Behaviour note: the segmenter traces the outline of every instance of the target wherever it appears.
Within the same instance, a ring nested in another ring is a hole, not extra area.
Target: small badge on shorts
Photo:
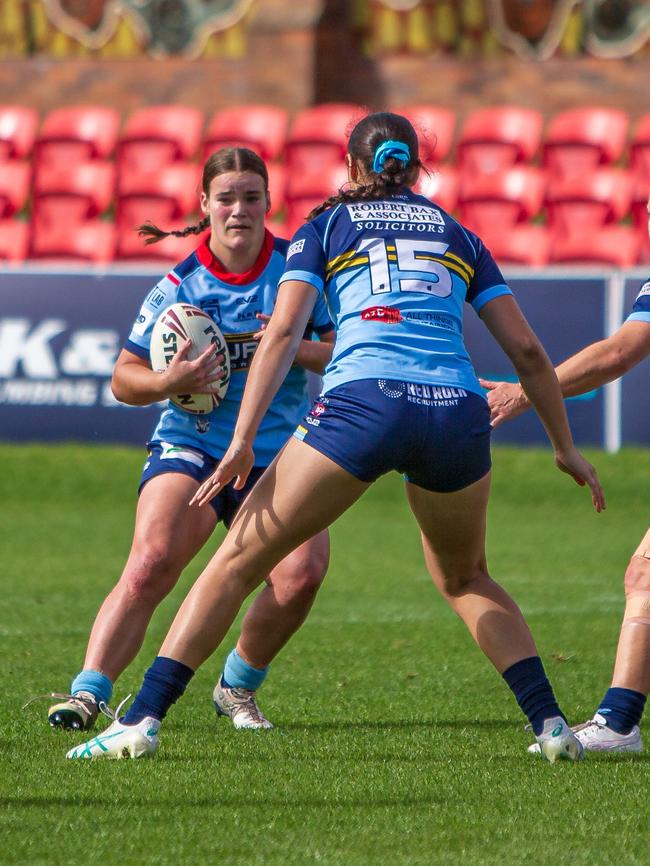
[[[392,380],[390,382],[380,379],[377,382],[379,388],[386,397],[396,399],[402,396],[406,390],[406,383]]]
[[[299,425],[292,435],[300,441],[304,440],[309,431],[301,425]]]

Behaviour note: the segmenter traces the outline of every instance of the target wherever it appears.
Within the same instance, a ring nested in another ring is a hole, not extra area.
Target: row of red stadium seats
[[[78,261],[104,264],[115,261],[146,262],[172,262],[181,260],[197,247],[198,239],[193,235],[184,238],[168,237],[153,245],[145,246],[141,238],[131,230],[120,230],[113,223],[92,219],[71,229],[66,224],[44,225],[36,228],[18,220],[0,220],[0,259],[12,265],[29,259]],[[574,234],[554,233],[542,226],[518,224],[505,231],[494,231],[485,238],[498,263],[539,267],[549,264],[571,263],[576,264],[598,263],[624,268],[638,263],[642,244],[642,235],[629,227],[612,225]],[[283,226],[268,225],[279,234],[283,234]]]
[[[52,110],[40,122],[35,111],[17,105],[0,105],[0,159],[12,160],[33,159],[38,169],[45,166],[68,166],[75,161],[117,159],[120,168],[151,171],[166,163],[201,158],[223,146],[238,144],[253,148],[268,162],[283,160],[290,170],[319,170],[324,164],[340,162],[351,126],[366,110],[357,104],[322,104],[298,112],[291,122],[285,109],[267,105],[247,105],[220,110],[207,122],[202,110],[182,105],[153,106],[134,111],[122,125],[119,112],[105,106],[78,106]],[[488,173],[521,163],[539,162],[557,176],[572,176],[577,172],[626,161],[637,176],[650,180],[650,113],[641,117],[632,130],[629,116],[621,110],[598,106],[570,109],[551,116],[545,130],[541,112],[518,106],[495,106],[470,112],[458,130],[457,113],[440,106],[415,105],[398,108],[411,120],[419,133],[423,162],[434,165],[451,159],[462,172]]]
[[[497,173],[469,178],[448,165],[422,173],[415,189],[450,212],[457,213],[461,221],[487,240],[517,225],[543,220],[553,233],[567,236],[618,223],[631,215],[634,228],[627,230],[645,239],[647,218],[646,207],[650,184],[640,184],[630,172],[617,168],[603,168],[560,180],[533,166],[517,166]],[[31,192],[28,167],[0,162],[0,219],[9,219],[25,211],[31,199],[31,220],[37,234],[60,225],[72,227],[103,216],[113,218],[120,232],[128,232],[148,220],[166,229],[181,228],[195,220],[200,180],[200,166],[182,161],[153,172],[123,171],[117,178],[114,164],[101,161],[77,163],[67,168],[45,168],[36,175]],[[289,172],[282,165],[269,165],[271,207],[269,220],[282,223],[283,232],[291,236],[313,208],[338,190],[348,178],[344,165],[324,167],[321,172]],[[640,256],[644,262],[650,255],[648,245],[642,241]]]

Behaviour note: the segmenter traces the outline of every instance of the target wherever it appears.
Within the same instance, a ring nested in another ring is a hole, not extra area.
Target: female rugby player
[[[374,479],[394,468],[405,475],[407,498],[418,523],[427,566],[438,589],[464,621],[474,639],[512,689],[548,759],[581,757],[582,749],[558,707],[528,627],[514,601],[488,575],[484,548],[486,513],[490,482],[490,412],[462,341],[463,302],[471,303],[513,362],[549,433],[558,467],[589,487],[597,511],[605,505],[596,473],[574,447],[554,370],[482,242],[436,205],[411,191],[421,167],[416,133],[405,117],[381,112],[364,118],[351,133],[347,158],[350,186],[320,206],[292,239],[274,313],[249,375],[232,443],[216,471],[200,487],[193,501],[204,506],[234,478],[241,489],[255,463],[253,441],[273,394],[290,367],[315,302],[324,294],[337,325],[336,345],[325,375],[324,392],[237,513],[227,538],[188,594],[130,710],[101,736],[68,752],[68,757],[137,756],[156,752],[160,720],[183,692],[194,672],[219,645],[245,597],[268,571],[292,549],[329,525],[365,492]]]
[[[171,270],[148,295],[114,369],[112,385],[116,398],[131,405],[151,404],[179,393],[206,393],[221,374],[221,365],[210,348],[195,361],[188,360],[186,343],[163,374],[151,371],[149,347],[153,324],[163,309],[180,300],[206,309],[225,334],[231,358],[232,377],[224,402],[209,415],[190,415],[170,402],[162,413],[151,438],[140,484],[132,547],[122,575],[101,606],[91,632],[82,671],[74,679],[69,693],[48,710],[52,726],[87,729],[93,726],[100,706],[109,704],[114,683],[140,649],[149,622],[157,605],[175,586],[183,569],[203,546],[220,520],[229,526],[239,505],[308,409],[306,370],[322,372],[331,355],[334,328],[322,302],[304,324],[295,363],[273,400],[256,439],[256,465],[244,486],[225,486],[207,509],[189,508],[189,501],[223,456],[231,438],[250,363],[263,333],[259,321],[268,319],[276,299],[278,281],[284,269],[287,242],[272,237],[263,224],[270,205],[266,165],[255,153],[243,148],[227,148],[214,153],[203,166],[201,205],[203,221],[172,234],[184,236],[210,231],[193,254]],[[269,573],[266,586],[248,610],[236,648],[230,654],[213,695],[217,713],[230,716],[237,727],[272,727],[256,705],[255,694],[265,677],[269,663],[306,617],[326,570],[329,556],[328,533],[321,531],[297,545]],[[140,231],[152,243],[168,234],[147,223]],[[322,342],[309,338],[315,329]]]

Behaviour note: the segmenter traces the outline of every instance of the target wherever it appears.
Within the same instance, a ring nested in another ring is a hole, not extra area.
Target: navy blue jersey
[[[466,300],[478,311],[491,299],[511,293],[497,265],[481,240],[438,206],[422,196],[406,190],[386,200],[340,204],[299,228],[290,245],[282,281],[299,280],[311,284],[326,298],[330,314],[338,329],[333,357],[325,373],[324,392],[346,382],[370,378],[403,380],[419,383],[459,387],[483,395],[463,341],[463,313]]]
[[[226,273],[211,251],[206,238],[196,250],[158,283],[146,298],[125,346],[130,352],[148,360],[151,334],[156,319],[167,307],[177,302],[190,303],[208,312],[223,332],[230,354],[231,380],[224,400],[212,413],[199,416],[190,414],[169,402],[151,438],[156,441],[193,446],[218,459],[223,456],[231,440],[249,368],[258,343],[252,338],[262,325],[256,317],[258,313],[271,314],[276,299],[278,282],[284,268],[287,243],[266,232],[263,248],[253,268],[245,274]],[[258,464],[267,466],[290,435],[308,407],[307,377],[304,368],[294,366],[289,372],[263,420],[254,445]],[[334,330],[323,301],[316,306],[305,337],[310,338],[312,331],[323,333]]]
[[[636,298],[631,312],[626,321],[642,321],[650,323],[650,278],[641,288]]]

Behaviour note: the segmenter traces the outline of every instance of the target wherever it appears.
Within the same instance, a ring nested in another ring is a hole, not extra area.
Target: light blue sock
[[[112,696],[113,688],[113,683],[107,676],[99,672],[91,670],[82,670],[75,678],[71,685],[71,694],[73,695],[81,691],[88,692],[94,695],[98,703],[101,701],[108,704]]]
[[[232,688],[240,688],[248,690],[255,691],[259,689],[263,683],[268,673],[269,668],[268,666],[262,669],[255,668],[249,664],[233,649],[227,658],[222,677],[222,681],[225,686]]]

